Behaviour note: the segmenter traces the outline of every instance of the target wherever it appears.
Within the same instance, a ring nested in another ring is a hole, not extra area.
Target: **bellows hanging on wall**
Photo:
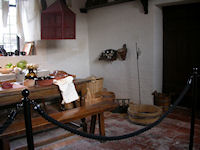
[[[121,60],[125,60],[126,58],[127,51],[126,44],[123,44],[123,47],[117,50],[111,49],[104,50],[100,55],[99,60],[108,61],[114,61],[118,59]]]

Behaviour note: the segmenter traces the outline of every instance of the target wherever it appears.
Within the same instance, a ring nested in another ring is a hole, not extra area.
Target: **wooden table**
[[[99,126],[99,131],[100,135],[105,135],[104,118],[103,112],[111,110],[118,106],[116,105],[118,104],[113,103],[113,101],[103,101],[95,104],[90,105],[86,105],[86,104],[80,107],[70,110],[50,114],[50,116],[59,121],[63,123],[65,123],[79,119],[81,119],[83,124],[84,122],[85,124],[85,117],[87,117],[92,116],[90,128],[89,132],[94,134],[95,130],[96,119],[98,116]],[[9,144],[9,138],[13,136],[24,134],[25,132],[24,120],[23,120],[19,122],[14,122],[6,129],[4,133],[0,135],[0,149],[10,149]],[[60,92],[57,85],[52,85],[50,86],[37,86],[29,88],[27,88],[30,92],[29,98],[32,99],[43,99],[51,97],[56,97],[60,96]],[[4,106],[14,104],[20,102],[21,102],[22,95],[21,92],[24,89],[20,88],[22,89],[17,89],[1,90],[0,93],[0,106]],[[53,127],[52,126],[52,124],[45,120],[41,117],[36,117],[38,118],[32,118],[32,125],[33,131],[37,131],[45,129]],[[76,89],[79,92],[84,93],[87,87],[87,83],[91,81],[89,80],[84,80],[78,79],[74,81]],[[83,131],[87,131],[87,126],[83,125]]]
[[[60,93],[60,91],[57,85],[43,86],[37,86],[37,85],[35,86],[30,88],[26,88],[30,91],[30,95],[29,98],[32,99],[44,99],[52,97],[52,98],[61,96]],[[0,90],[0,107],[3,106],[14,104],[20,102],[21,102],[22,96],[21,91],[25,88],[17,88],[15,89],[6,89]],[[86,83],[90,82],[90,80],[80,79],[75,79],[74,82],[77,92],[82,93],[82,94],[85,93],[86,87]]]

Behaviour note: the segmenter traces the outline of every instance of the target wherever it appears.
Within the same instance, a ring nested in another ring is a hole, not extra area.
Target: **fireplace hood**
[[[41,39],[43,40],[47,40],[66,39],[75,39],[75,28],[76,16],[74,12],[68,8],[65,1],[63,0],[56,0],[55,2],[46,9],[42,11],[41,16]]]

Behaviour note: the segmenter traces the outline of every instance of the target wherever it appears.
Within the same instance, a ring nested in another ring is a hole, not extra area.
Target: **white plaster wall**
[[[154,15],[153,16],[153,91],[156,90],[159,92],[162,92],[162,88],[163,74],[163,21],[162,8],[160,7],[155,6],[157,5],[152,4],[152,10]]]
[[[153,21],[152,12],[150,9],[148,15],[144,14],[140,2],[134,1],[135,2],[130,2],[108,7],[100,8],[94,10],[90,10],[88,14],[89,38],[90,60],[90,68],[91,74],[104,77],[104,87],[115,92],[118,99],[119,98],[129,98],[138,104],[138,83],[137,70],[136,61],[137,63],[136,54],[136,41],[138,45],[142,53],[139,59],[140,76],[141,80],[141,99],[142,103],[152,103],[152,97],[151,95],[153,87],[152,81],[153,77],[153,72],[152,68],[153,64]],[[98,61],[97,59],[99,55],[103,50],[108,49],[117,49],[121,47],[125,42],[128,48],[127,59],[124,61],[120,61],[118,60],[111,63],[107,63]]]
[[[87,19],[87,15],[85,14],[80,13],[79,9],[84,6],[85,1],[83,0],[82,1],[78,0],[73,0],[72,3],[72,11],[76,13],[76,39],[74,40],[47,40],[46,42],[47,50],[47,61],[48,69],[51,71],[58,69],[64,70],[69,73],[77,75],[77,77],[85,77],[89,76],[89,60],[88,39],[88,32]],[[52,3],[52,1],[56,1],[54,0],[48,0],[48,5]]]

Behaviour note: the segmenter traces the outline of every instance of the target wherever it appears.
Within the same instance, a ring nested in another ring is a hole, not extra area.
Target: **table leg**
[[[104,120],[104,116],[103,112],[98,114],[99,126],[99,131],[100,135],[105,136],[105,131]]]
[[[91,118],[90,131],[90,133],[94,134],[95,132],[95,128],[97,115],[93,115]]]
[[[71,103],[73,104],[73,108],[77,108],[76,102],[74,101]]]
[[[0,149],[5,150],[10,150],[9,139],[2,138],[4,139],[0,139]]]
[[[83,127],[83,131],[86,132],[87,132],[87,125],[86,120],[87,119],[83,118],[81,120],[81,126]],[[80,91],[79,90],[78,94],[80,97],[80,106],[84,105],[83,104],[82,99],[83,101],[82,96],[82,92]]]
[[[86,120],[87,119],[83,118],[81,120],[81,126],[83,127],[83,131],[86,132],[87,132],[87,125]]]
[[[46,112],[46,108],[45,99],[41,99],[43,106],[43,108]]]

